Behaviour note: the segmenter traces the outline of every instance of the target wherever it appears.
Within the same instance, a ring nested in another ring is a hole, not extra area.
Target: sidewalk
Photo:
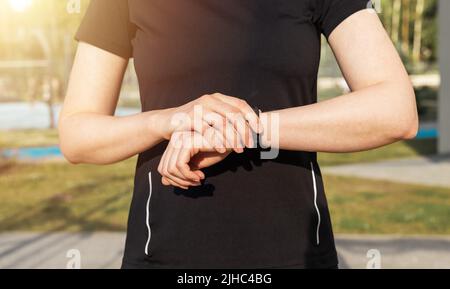
[[[6,233],[0,235],[0,268],[65,268],[70,258],[66,255],[73,249],[80,251],[82,268],[120,268],[125,237],[124,233],[85,233],[81,234],[61,233],[44,234],[34,233]],[[368,261],[367,252],[372,249],[378,250],[381,256],[381,268],[450,268],[450,236],[429,238],[421,237],[369,236],[338,236],[336,240],[341,268],[365,268]]]
[[[333,175],[357,177],[378,180],[383,180],[402,183],[424,185],[445,187],[450,188],[450,156],[434,156],[432,157],[419,157],[410,159],[392,160],[372,163],[362,164],[343,165],[339,166],[322,168],[323,173]]]

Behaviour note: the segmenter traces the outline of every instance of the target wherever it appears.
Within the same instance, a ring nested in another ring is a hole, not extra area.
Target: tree
[[[417,0],[416,7],[415,15],[414,36],[413,51],[412,56],[414,64],[415,63],[417,63],[421,61],[421,49],[422,37],[423,21],[423,17],[425,5],[425,0]]]
[[[435,0],[394,0],[390,1],[382,1],[383,12],[379,15],[384,25],[396,47],[400,49],[401,54],[405,62],[413,64],[428,62],[432,63],[436,61],[437,51],[436,39],[437,35],[437,25],[436,21],[438,6],[438,2]]]
[[[392,23],[391,38],[395,45],[397,45],[399,41],[400,29],[401,10],[402,6],[402,0],[394,0],[393,2],[392,15]]]
[[[402,52],[405,56],[409,57],[410,44],[409,46],[410,38],[410,0],[403,0],[403,8],[401,12],[402,14],[402,39],[401,46]]]
[[[49,107],[50,126],[54,128],[53,104],[63,97],[71,63],[75,50],[75,43],[72,39],[84,13],[71,14],[68,8],[68,4],[73,1],[51,0],[39,0],[33,1],[31,6],[26,10],[19,12],[11,10],[10,0],[0,0],[0,60],[25,60],[29,62],[35,60],[44,60],[49,64],[38,69],[26,66],[6,71],[7,76],[14,75],[14,85],[17,89],[21,99],[27,98],[30,83],[33,83],[33,90],[32,100],[38,99],[47,103]],[[89,0],[81,0],[81,10],[85,10]]]
[[[422,44],[422,60],[429,62],[435,62],[437,58],[437,54],[438,50],[437,45],[438,26],[437,21],[438,5],[438,1],[434,0],[425,0],[425,6],[423,18]]]

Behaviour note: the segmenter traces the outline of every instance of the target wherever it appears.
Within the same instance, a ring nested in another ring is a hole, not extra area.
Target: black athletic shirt
[[[268,111],[311,104],[317,101],[317,80],[322,34],[328,37],[339,24],[352,14],[368,7],[368,0],[93,0],[75,38],[126,58],[133,57],[138,78],[143,111],[180,106],[203,95],[217,92],[242,98],[264,111]],[[278,157],[272,160],[261,160],[259,150],[247,150],[243,155],[232,154],[222,162],[204,170],[207,177],[203,186],[185,191],[161,185],[157,167],[167,142],[140,154],[136,169],[135,186],[128,223],[128,230],[123,267],[128,268],[270,268],[282,267],[319,268],[336,266],[338,261],[321,173],[316,160],[316,153],[281,151]]]

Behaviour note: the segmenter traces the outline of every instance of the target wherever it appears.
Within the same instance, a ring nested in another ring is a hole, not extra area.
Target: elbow
[[[69,133],[71,130],[69,129],[64,121],[60,120],[58,127],[59,141],[59,146],[62,154],[66,161],[67,161],[71,164],[76,165],[83,163],[79,145],[77,145],[77,142],[74,136]]]
[[[415,94],[413,89],[411,86],[411,92],[408,96],[408,102],[403,104],[403,108],[398,110],[395,114],[395,117],[393,121],[393,134],[395,140],[399,141],[406,140],[410,140],[415,139],[417,135],[419,130],[419,120],[417,107],[415,99]]]
[[[67,162],[73,165],[87,164],[92,165],[107,165],[115,163],[113,162],[109,162],[108,160],[100,159],[92,152],[96,151],[91,148],[86,147],[86,144],[83,144],[79,137],[69,135],[65,135],[60,129],[60,149],[63,156]]]
[[[64,157],[67,162],[73,165],[78,165],[83,163],[79,157],[75,154],[62,149],[62,153]]]
[[[77,165],[83,163],[81,154],[80,153],[73,145],[69,145],[67,141],[60,139],[60,146],[61,152],[64,157],[69,163],[73,165]]]
[[[410,140],[415,139],[417,135],[419,130],[419,122],[417,117],[415,118],[413,117],[412,119],[404,122],[399,130],[400,134],[397,136],[398,140]]]

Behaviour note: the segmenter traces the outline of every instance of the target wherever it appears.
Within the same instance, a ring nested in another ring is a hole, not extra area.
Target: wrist
[[[162,110],[153,111],[148,114],[147,121],[147,126],[149,133],[154,134],[162,140],[170,140],[173,133],[173,130],[171,126],[171,121],[172,109],[166,109]]]
[[[259,135],[259,144],[263,149],[267,149],[278,145],[279,141],[279,117],[278,113],[274,112],[261,112],[259,115],[262,127],[262,131]]]

